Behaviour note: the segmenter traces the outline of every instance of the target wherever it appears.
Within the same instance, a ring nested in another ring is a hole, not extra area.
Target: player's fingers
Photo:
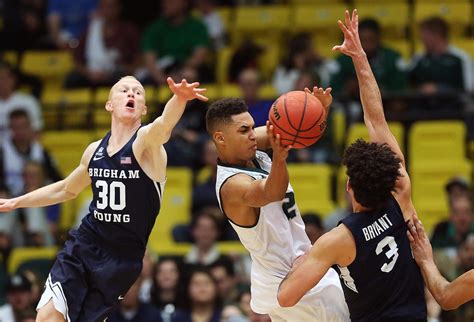
[[[204,101],[208,101],[208,98],[205,96],[201,94],[197,93],[196,96],[199,100]]]
[[[340,28],[344,35],[347,35],[348,34],[348,30],[347,28],[341,20],[338,20],[338,24]]]
[[[194,82],[190,84],[188,84],[188,87],[196,88],[200,86],[200,83],[198,82]]]
[[[168,85],[171,87],[175,85],[175,84],[174,80],[170,77],[167,77],[166,82],[167,80]]]
[[[202,93],[207,91],[207,89],[205,88],[195,88],[194,91],[198,93]]]
[[[325,90],[325,94],[330,94],[332,90],[332,89],[333,88],[329,87]]]
[[[341,51],[342,46],[340,45],[335,45],[337,46],[333,46],[332,51]]]
[[[352,19],[355,30],[358,30],[358,10],[356,9],[353,10],[353,15]]]
[[[412,244],[415,243],[415,241],[410,231],[408,229],[407,231],[407,236],[411,244],[412,242]]]
[[[183,78],[180,84],[181,86],[185,86],[187,83],[188,82],[184,79]]]
[[[305,92],[312,95],[314,93],[312,92],[311,92],[306,86],[304,89]]]
[[[290,151],[288,150],[290,150],[294,147],[291,145],[289,145],[285,147],[285,151],[288,152]]]
[[[349,10],[345,10],[345,24],[348,28],[351,24],[350,15]]]

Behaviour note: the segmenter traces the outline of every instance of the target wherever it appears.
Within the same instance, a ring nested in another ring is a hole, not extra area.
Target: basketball
[[[326,116],[325,110],[320,101],[314,96],[303,91],[291,91],[280,96],[272,105],[269,112],[269,120],[274,128],[274,133],[280,135],[282,145],[291,145],[297,149],[307,147],[317,142],[323,135],[326,125]]]

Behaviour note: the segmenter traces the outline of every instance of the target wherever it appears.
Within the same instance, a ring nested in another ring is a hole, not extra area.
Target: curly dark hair
[[[400,170],[400,160],[387,144],[370,143],[359,138],[344,151],[343,163],[347,168],[347,174],[349,178],[349,182],[353,190],[355,199],[361,205],[370,209],[377,209],[384,206],[387,201],[395,190],[395,184],[397,180],[401,175]]]
[[[216,131],[216,127],[222,123],[226,123],[230,121],[232,116],[240,114],[246,112],[248,112],[248,108],[246,104],[243,99],[237,98],[225,98],[217,101],[211,104],[206,114],[206,127],[208,132],[211,136]]]

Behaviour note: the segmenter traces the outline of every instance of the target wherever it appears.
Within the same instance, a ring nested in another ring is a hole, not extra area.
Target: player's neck
[[[372,209],[363,206],[355,201],[353,201],[353,211],[354,213],[367,212],[371,210]]]
[[[140,120],[134,124],[112,123],[111,130],[111,136],[109,140],[109,145],[114,147],[121,146],[130,140],[130,139],[138,129],[141,125]]]

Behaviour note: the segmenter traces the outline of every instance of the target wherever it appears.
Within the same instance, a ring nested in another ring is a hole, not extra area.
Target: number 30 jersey
[[[79,229],[97,240],[104,245],[124,253],[129,252],[142,256],[155,221],[159,212],[164,183],[155,182],[147,176],[138,163],[133,153],[132,146],[136,138],[137,133],[117,152],[110,157],[107,152],[107,147],[110,136],[110,131],[102,140],[90,160],[88,170],[92,183],[93,199],[89,207],[89,213],[83,220]]]
[[[350,314],[352,321],[366,322],[383,321],[411,321],[426,320],[426,309],[423,278],[417,265],[413,258],[406,233],[408,228],[406,224],[401,210],[396,199],[392,196],[385,207],[376,211],[353,213],[341,221],[351,232],[354,238],[356,246],[356,258],[348,267],[333,266],[339,272]]]
[[[277,299],[277,292],[280,283],[290,270],[295,259],[299,256],[304,254],[311,246],[310,242],[305,232],[305,227],[295,201],[295,196],[290,184],[284,199],[280,201],[270,203],[260,208],[259,218],[254,226],[248,227],[240,226],[234,223],[228,218],[244,246],[249,252],[252,260],[251,277],[251,307],[256,313],[264,314],[279,306]],[[225,203],[221,198],[220,192],[222,187],[228,179],[238,174],[245,174],[256,180],[263,179],[267,177],[271,168],[271,160],[268,155],[258,150],[254,162],[255,168],[245,168],[219,163],[217,169],[216,192],[221,209],[224,213]],[[340,289],[340,284],[336,272],[331,269],[318,285],[309,292],[315,293],[330,285],[334,285]]]

